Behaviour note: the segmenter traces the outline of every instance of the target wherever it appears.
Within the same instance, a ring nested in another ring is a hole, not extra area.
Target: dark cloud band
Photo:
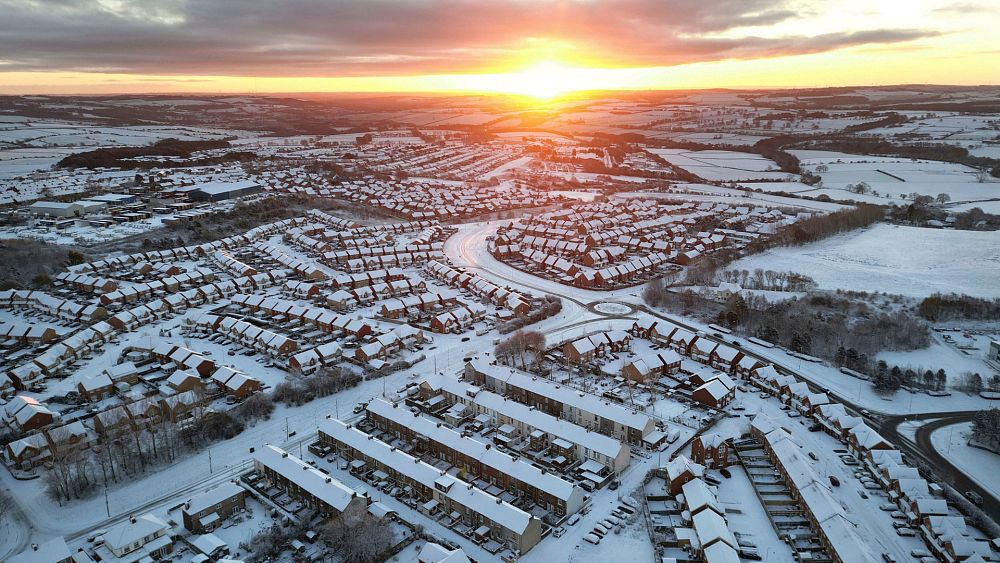
[[[895,43],[935,35],[932,31],[891,29],[770,38],[748,36],[720,39],[716,34],[750,26],[766,26],[794,19],[797,15],[781,0],[317,0],[270,1],[254,0],[178,0],[102,2],[95,0],[0,0],[0,52],[4,70],[65,70],[151,74],[254,76],[329,76],[384,75],[479,71],[508,63],[512,57],[552,40],[578,46],[578,54],[624,66],[663,66],[724,59],[743,59],[818,52],[861,44]]]

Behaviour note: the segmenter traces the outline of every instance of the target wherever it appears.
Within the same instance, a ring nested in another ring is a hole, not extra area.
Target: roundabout
[[[630,315],[636,312],[636,308],[629,304],[618,302],[605,301],[601,302],[592,303],[587,306],[592,312],[606,316],[619,317]]]

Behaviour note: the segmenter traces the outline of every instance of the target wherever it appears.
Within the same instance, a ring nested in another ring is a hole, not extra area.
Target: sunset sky
[[[946,84],[1000,84],[1000,0],[953,2],[929,0],[369,0],[157,0],[0,0],[0,94],[50,93],[409,91],[513,92],[545,97],[579,89],[639,89],[725,87],[788,87],[923,83]]]

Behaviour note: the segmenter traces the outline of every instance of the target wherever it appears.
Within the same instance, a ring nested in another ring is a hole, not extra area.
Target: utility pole
[[[110,512],[109,500],[107,492],[107,486],[105,482],[104,491],[104,495],[105,499],[107,516],[110,518],[111,515]]]
[[[288,441],[289,437],[289,427],[288,422],[289,420],[287,416],[285,418],[286,425],[285,423],[286,429],[286,442]]]
[[[208,452],[208,459],[210,471],[210,475],[211,474],[213,473],[212,458],[211,449],[209,447]]]

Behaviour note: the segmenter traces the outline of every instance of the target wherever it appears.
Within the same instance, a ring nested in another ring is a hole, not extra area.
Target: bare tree
[[[516,332],[506,339],[497,344],[495,348],[495,355],[499,358],[505,358],[511,362],[516,358],[520,359],[522,369],[527,369],[527,361],[526,356],[533,356],[532,363],[537,363],[540,359],[545,349],[545,336],[541,333],[537,331],[522,331]]]
[[[392,546],[394,537],[391,528],[384,522],[369,514],[365,508],[359,505],[353,505],[333,520],[324,528],[323,533],[324,540],[340,556],[341,560],[347,563],[365,563],[377,561],[384,552]]]

